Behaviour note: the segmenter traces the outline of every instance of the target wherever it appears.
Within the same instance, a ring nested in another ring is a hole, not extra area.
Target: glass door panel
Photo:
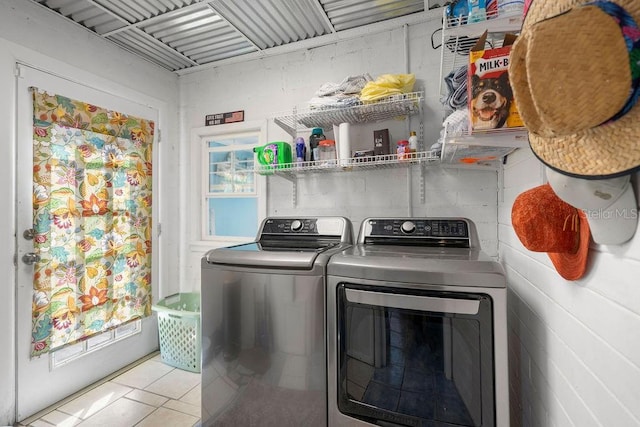
[[[341,284],[338,289],[339,359],[339,407],[341,412],[366,420],[384,420],[412,425],[447,426],[454,425],[474,427],[494,425],[495,421],[493,374],[492,301],[487,295],[411,291],[401,294],[394,288],[375,288]],[[360,299],[360,291],[366,298]]]

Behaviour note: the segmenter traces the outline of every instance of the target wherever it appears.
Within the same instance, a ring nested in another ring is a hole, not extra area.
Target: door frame
[[[152,251],[152,286],[153,302],[158,301],[159,289],[159,208],[158,174],[159,164],[158,136],[160,112],[158,108],[147,105],[146,100],[136,101],[86,83],[60,76],[50,72],[17,62],[15,84],[15,134],[16,142],[14,187],[16,208],[15,213],[15,283],[16,295],[14,304],[15,316],[15,420],[23,420],[61,399],[97,381],[157,349],[158,345],[157,322],[153,315],[142,320],[142,332],[95,351],[63,365],[51,372],[48,354],[29,360],[30,322],[30,310],[20,310],[31,290],[32,280],[25,280],[33,274],[33,267],[22,263],[21,258],[31,245],[23,239],[22,233],[32,221],[31,198],[33,181],[25,176],[21,178],[18,172],[32,169],[31,144],[32,103],[28,99],[32,96],[27,87],[36,86],[51,93],[55,93],[127,113],[149,117],[156,122],[156,136],[154,140],[153,161],[154,165],[153,184],[154,209],[153,214],[154,233]],[[35,381],[35,372],[43,373],[48,372],[48,379],[58,387],[53,393],[45,389],[40,381]],[[83,372],[82,380],[71,383],[70,378],[77,378],[78,371]],[[124,112],[118,105],[126,105]]]

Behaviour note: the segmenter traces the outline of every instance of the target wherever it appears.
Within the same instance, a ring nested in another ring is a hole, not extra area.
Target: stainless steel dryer
[[[506,306],[506,282],[502,266],[481,252],[475,226],[470,220],[462,218],[369,218],[363,222],[356,245],[332,257],[327,268],[328,376],[329,426],[392,425],[423,426],[435,427],[470,426],[476,427],[509,426]]]
[[[202,331],[202,426],[227,425],[235,427],[248,425],[275,426],[327,426],[326,377],[326,322],[325,318],[326,266],[331,255],[349,247],[352,242],[352,228],[349,220],[341,217],[268,218],[262,222],[256,242],[211,250],[202,259],[201,309]]]

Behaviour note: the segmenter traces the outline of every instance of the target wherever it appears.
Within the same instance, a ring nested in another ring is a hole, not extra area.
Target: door
[[[35,256],[33,238],[33,187],[33,102],[30,87],[36,87],[51,94],[56,94],[127,114],[152,120],[157,123],[157,110],[53,75],[24,66],[18,66],[19,71],[16,84],[17,92],[17,178],[17,236],[16,278],[17,294],[16,346],[17,356],[16,395],[17,419],[21,420],[150,353],[158,348],[157,325],[154,315],[129,323],[114,330],[95,335],[88,339],[36,357],[31,357],[33,283]],[[157,267],[157,236],[153,236],[153,265]],[[156,282],[152,286],[152,294],[157,295],[158,286]],[[157,268],[153,267],[152,277],[156,277]],[[158,216],[154,209],[154,217]]]

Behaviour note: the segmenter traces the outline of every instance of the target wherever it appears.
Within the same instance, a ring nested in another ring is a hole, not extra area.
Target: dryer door
[[[487,427],[495,425],[492,301],[489,295],[377,287],[341,283],[337,288],[338,334],[338,408],[343,414],[376,424],[388,422],[410,425]]]

